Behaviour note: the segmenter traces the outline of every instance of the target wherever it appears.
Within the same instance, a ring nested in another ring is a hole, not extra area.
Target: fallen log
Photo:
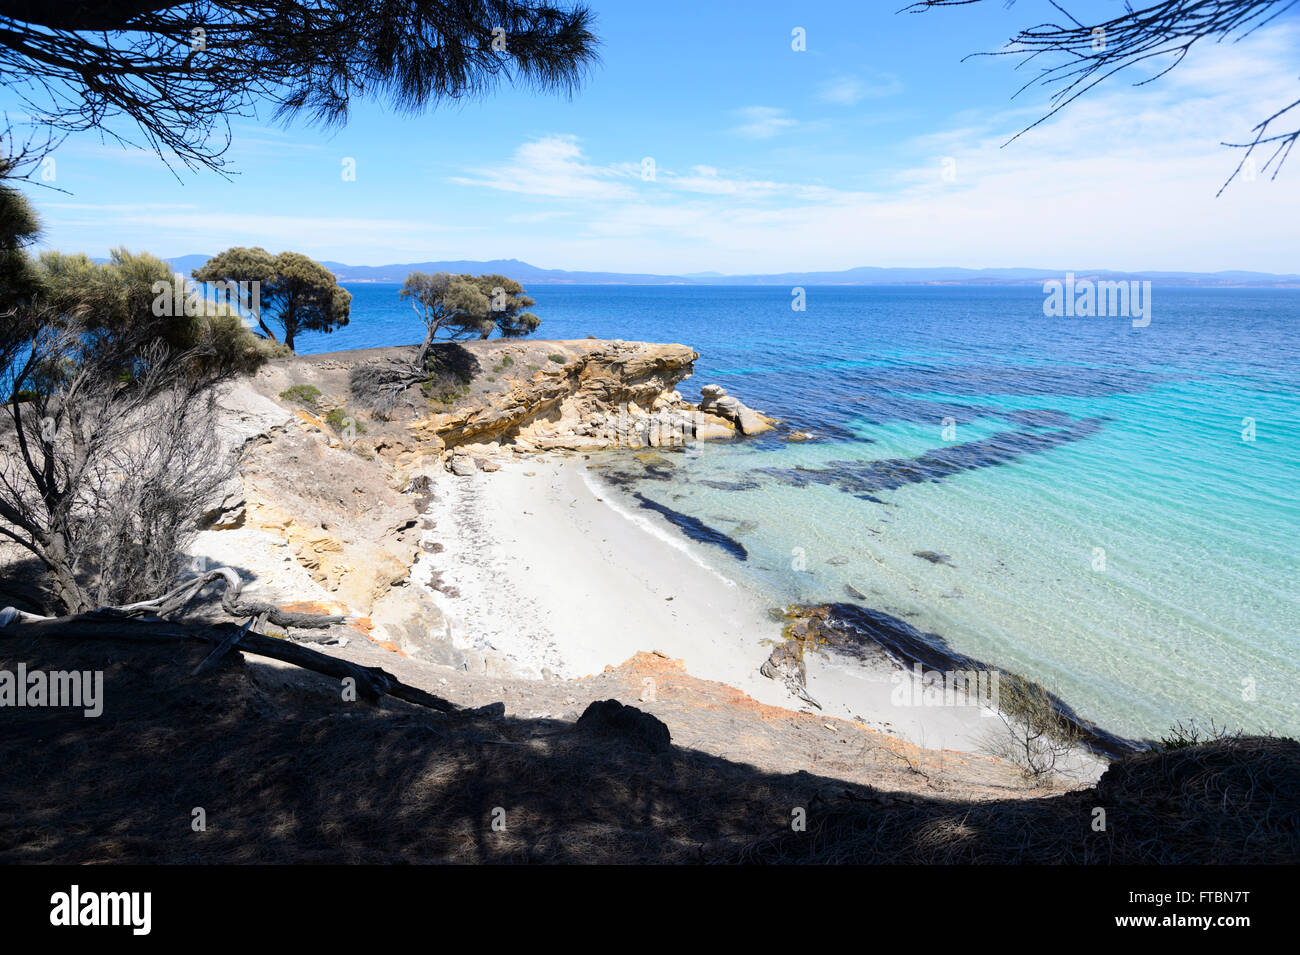
[[[226,613],[235,617],[257,617],[281,627],[322,628],[346,622],[346,617],[338,615],[321,615],[286,612],[272,604],[241,600],[243,580],[232,568],[220,567],[208,571],[182,583],[172,590],[156,598],[114,608],[104,608],[108,612],[129,616],[138,616],[148,614],[165,617],[178,612],[190,603],[210,583],[222,583],[221,604]]]
[[[249,629],[241,633],[240,628],[230,623],[202,624],[181,624],[155,619],[148,620],[99,612],[57,618],[34,618],[29,615],[14,618],[0,632],[0,636],[31,634],[39,638],[86,638],[158,643],[179,640],[196,640],[219,646],[234,637],[238,638],[234,650],[272,658],[331,677],[354,680],[359,695],[372,702],[386,695],[448,714],[460,710],[456,704],[404,683],[381,668],[364,666],[331,656],[290,641],[269,637]]]

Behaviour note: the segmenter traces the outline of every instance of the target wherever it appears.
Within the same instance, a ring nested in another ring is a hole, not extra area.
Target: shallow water
[[[1300,588],[1297,583],[1300,524],[1300,290],[1154,289],[1151,325],[1136,329],[1127,318],[1046,318],[1040,288],[808,288],[806,312],[792,312],[789,288],[540,286],[531,290],[547,338],[616,338],[684,342],[701,352],[696,374],[680,388],[692,400],[703,383],[715,383],[815,438],[798,444],[778,437],[700,446],[667,456],[674,466],[636,475],[629,503],[691,536],[717,566],[771,595],[772,603],[853,601],[896,617],[944,641],[954,651],[1030,676],[1110,731],[1132,737],[1158,737],[1173,721],[1192,717],[1255,731],[1300,734]],[[335,334],[302,339],[303,352],[414,342],[419,326],[392,286],[354,285],[353,323]]]

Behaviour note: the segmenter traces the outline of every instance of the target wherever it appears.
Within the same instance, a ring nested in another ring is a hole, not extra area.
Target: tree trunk
[[[284,328],[285,336],[284,343],[291,352],[294,351],[294,340],[297,327],[294,304],[291,298],[286,304],[280,316],[280,320]]]
[[[50,534],[47,540],[40,542],[43,560],[52,577],[56,596],[68,614],[78,614],[94,609],[92,604],[77,581],[69,560],[65,534],[56,531]]]
[[[416,369],[421,374],[425,372],[427,358],[432,346],[436,327],[435,325],[429,325],[425,338],[421,346],[416,362]]]

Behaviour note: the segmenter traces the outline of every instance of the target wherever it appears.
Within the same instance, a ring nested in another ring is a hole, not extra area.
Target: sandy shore
[[[601,494],[581,458],[531,457],[504,461],[500,471],[461,478],[449,475],[434,486],[435,500],[426,514],[435,525],[424,540],[443,549],[425,554],[411,571],[414,581],[434,580],[433,596],[450,621],[454,640],[463,646],[492,650],[509,658],[522,675],[540,676],[545,669],[567,679],[597,673],[645,649],[684,659],[691,674],[726,682],[772,704],[784,704],[787,695],[758,674],[752,660],[765,658],[780,628],[768,615],[768,605],[700,561],[681,541]]]
[[[808,693],[822,705],[818,711],[758,671],[781,634],[781,623],[770,615],[775,603],[726,577],[725,567],[657,515],[630,507],[602,485],[583,457],[506,459],[498,472],[439,478],[427,516],[435,526],[424,535],[429,548],[412,570],[412,580],[425,585],[448,618],[454,643],[503,657],[519,675],[541,677],[547,670],[563,678],[582,677],[622,663],[638,651],[658,651],[684,661],[691,675],[732,685],[763,703],[850,719],[926,747],[980,752],[997,719],[978,706],[918,706],[910,689],[910,677],[889,665],[869,668],[855,663],[808,655]]]

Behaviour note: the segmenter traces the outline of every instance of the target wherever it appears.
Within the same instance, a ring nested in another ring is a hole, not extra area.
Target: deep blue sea
[[[744,561],[715,548],[718,566],[771,596],[773,604],[853,600],[906,622],[958,652],[1033,677],[1104,728],[1129,737],[1157,737],[1180,718],[1297,736],[1300,727],[1300,290],[1153,289],[1150,325],[1134,328],[1129,318],[1045,317],[1040,287],[809,287],[805,312],[792,311],[790,289],[782,287],[537,286],[531,290],[544,339],[609,338],[685,343],[700,352],[695,375],[679,389],[693,401],[701,384],[714,383],[816,438],[800,444],[771,436],[732,444],[694,446],[676,459],[671,480],[648,480],[638,489],[649,498],[718,528],[744,546]],[[352,322],[338,333],[302,337],[303,353],[416,342],[421,326],[393,285],[353,284]]]

